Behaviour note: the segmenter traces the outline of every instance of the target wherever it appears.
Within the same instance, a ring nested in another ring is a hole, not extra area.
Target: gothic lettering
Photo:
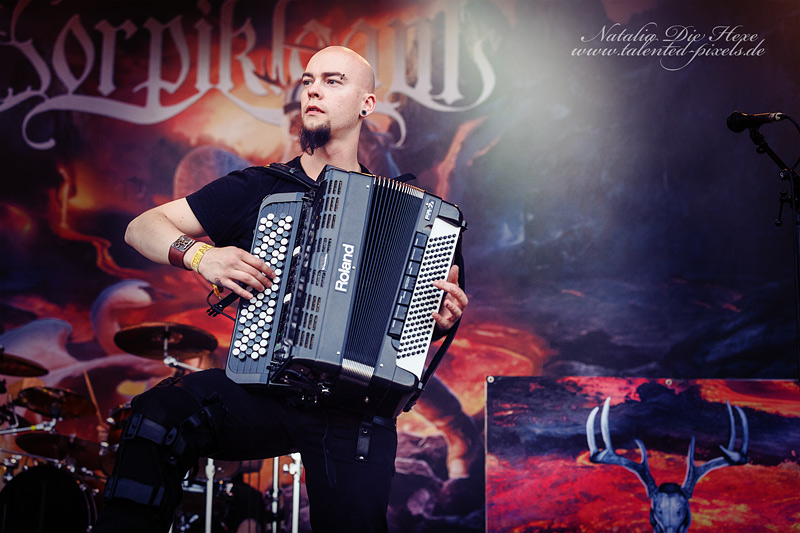
[[[249,17],[236,27],[235,16],[239,0],[226,0],[220,5],[218,22],[211,22],[209,2],[198,2],[194,21],[188,12],[162,23],[155,13],[140,26],[129,20],[116,24],[104,19],[87,28],[78,13],[68,19],[49,47],[44,34],[22,42],[16,35],[21,16],[35,16],[26,12],[31,0],[20,0],[13,13],[9,28],[0,30],[0,45],[28,66],[34,77],[24,89],[11,86],[21,80],[11,80],[0,100],[0,113],[30,101],[31,106],[22,122],[22,136],[35,149],[49,149],[55,145],[55,139],[36,139],[29,136],[29,123],[41,114],[58,110],[90,113],[138,124],[155,124],[178,115],[214,89],[258,120],[277,126],[283,120],[282,108],[253,106],[254,97],[291,91],[301,72],[309,50],[332,44],[346,45],[357,40],[365,56],[379,73],[391,72],[391,80],[378,80],[378,86],[389,86],[383,101],[377,103],[377,111],[393,118],[399,126],[402,144],[406,128],[391,95],[402,94],[438,112],[458,112],[478,106],[489,97],[497,81],[480,41],[464,51],[458,25],[466,0],[445,0],[436,18],[444,22],[435,26],[432,18],[417,18],[408,22],[395,20],[386,27],[377,27],[362,19],[356,20],[337,42],[334,30],[316,19],[308,20],[292,41],[287,34],[288,7],[303,0],[278,0],[272,12],[270,61],[257,65],[253,58],[258,56],[258,35]],[[143,39],[147,42],[146,66],[130,76],[139,79],[132,88],[143,103],[126,102],[119,96],[115,72],[119,64],[139,64],[139,58],[127,57],[122,44]],[[462,55],[465,51],[473,63],[481,84],[478,96],[466,102],[460,91]],[[389,70],[381,67],[378,42],[385,33],[394,46]],[[415,50],[413,79],[409,79],[408,49]],[[434,62],[433,42],[443,47],[442,61]],[[42,51],[51,47],[53,52],[49,65]],[[441,89],[434,95],[434,85],[437,80]],[[236,74],[241,75],[241,86],[237,86]],[[414,47],[408,47],[408,39],[414,39]]]

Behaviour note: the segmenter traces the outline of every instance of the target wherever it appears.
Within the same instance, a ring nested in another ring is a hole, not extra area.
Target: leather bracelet
[[[191,269],[198,273],[199,273],[198,269],[200,261],[204,255],[208,250],[212,248],[212,246],[208,244],[202,244],[195,253],[192,258],[191,263]]]
[[[186,267],[183,260],[184,256],[188,250],[196,241],[187,235],[182,235],[172,243],[169,249],[168,256],[169,263],[173,266],[190,270],[190,268]]]

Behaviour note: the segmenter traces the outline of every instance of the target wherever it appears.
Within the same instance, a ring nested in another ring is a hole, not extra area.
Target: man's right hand
[[[233,246],[219,248],[215,247],[208,250],[203,256],[198,266],[198,273],[211,283],[217,286],[220,292],[224,289],[231,290],[241,297],[249,299],[255,295],[241,286],[238,282],[252,288],[257,292],[261,292],[272,285],[275,273],[264,261],[246,251]]]

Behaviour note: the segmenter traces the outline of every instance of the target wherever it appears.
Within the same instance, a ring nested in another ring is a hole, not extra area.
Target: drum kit
[[[102,503],[102,492],[107,476],[111,475],[124,424],[130,413],[130,404],[117,405],[103,420],[87,374],[88,397],[65,389],[40,386],[21,388],[14,396],[6,387],[4,376],[22,378],[22,382],[47,375],[47,369],[25,358],[7,353],[0,345],[0,393],[9,399],[0,406],[0,457],[0,472],[3,485],[0,491],[0,533],[50,533],[84,533],[91,530]],[[203,459],[194,478],[183,480],[184,502],[176,513],[172,532],[251,531],[261,533],[281,531],[281,484],[278,475],[281,464],[277,458],[273,465],[273,487],[265,496],[244,482],[241,474],[261,472],[262,461],[224,461]],[[160,359],[178,375],[202,370],[186,362],[210,355],[217,346],[216,337],[198,328],[169,322],[149,322],[121,329],[114,337],[116,345],[127,353],[150,359]],[[57,432],[58,423],[95,416],[104,424],[102,443]],[[281,465],[294,479],[295,504],[299,495],[300,463],[299,456],[292,456],[293,463]],[[16,412],[25,408],[43,421],[33,424]],[[291,529],[297,532],[296,505]],[[219,504],[215,513],[212,505]],[[249,503],[241,505],[244,497]]]

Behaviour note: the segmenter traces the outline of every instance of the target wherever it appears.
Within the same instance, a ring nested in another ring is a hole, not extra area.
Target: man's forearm
[[[149,210],[135,218],[128,226],[125,235],[125,241],[144,256],[155,262],[163,264],[170,264],[169,255],[172,244],[182,235],[187,235],[193,238],[203,236],[202,229],[189,209],[179,201],[171,203],[161,207]],[[183,256],[183,268],[188,268],[192,255],[203,243],[197,242],[187,249]]]

